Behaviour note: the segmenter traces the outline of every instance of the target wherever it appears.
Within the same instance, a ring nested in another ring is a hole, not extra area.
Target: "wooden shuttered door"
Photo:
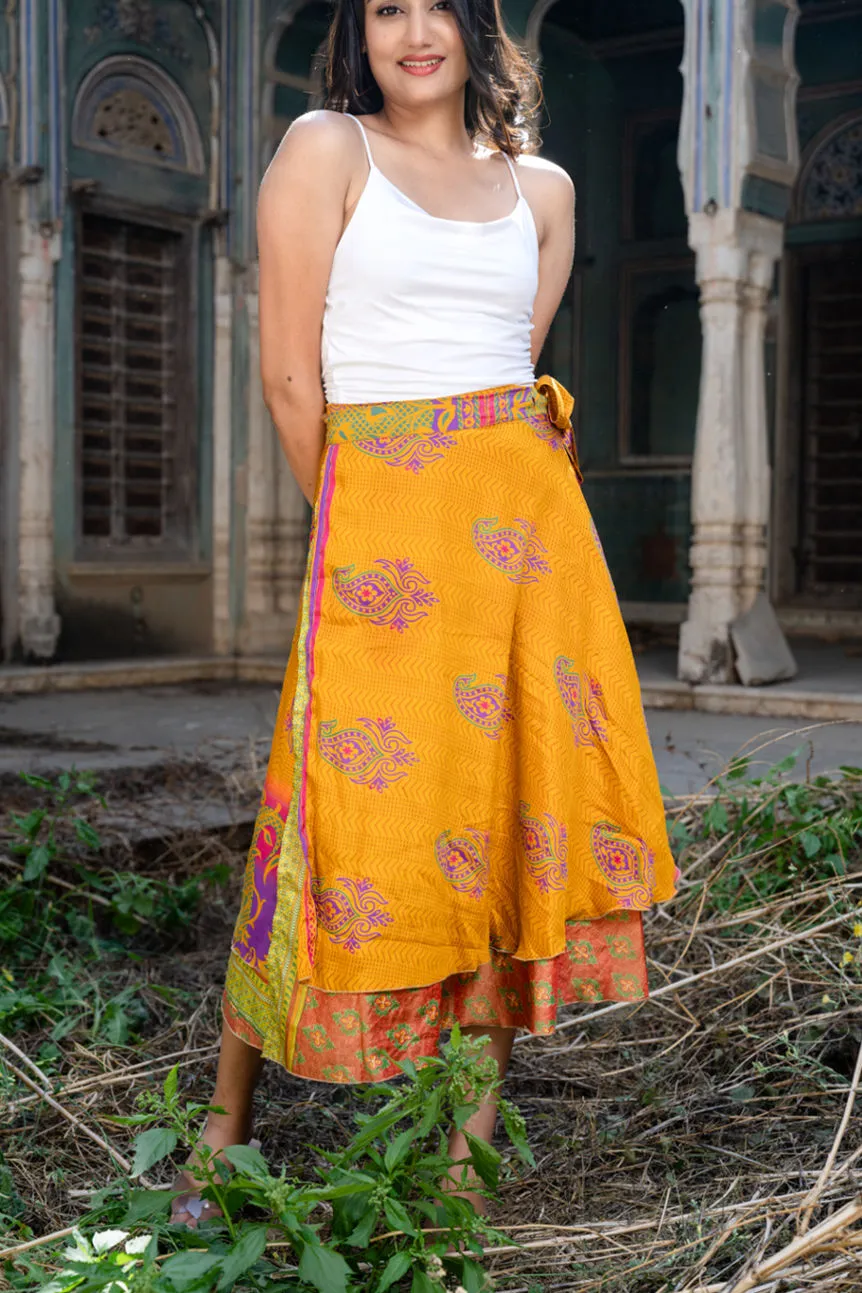
[[[799,569],[800,591],[821,599],[862,604],[862,248],[852,244],[833,244],[828,250],[813,255],[802,268],[802,418]]]
[[[182,233],[84,211],[80,216],[77,267],[77,346],[78,534],[81,551],[105,556],[110,551],[186,556],[191,541],[194,488],[192,368],[188,343],[192,325],[188,279],[187,237]]]

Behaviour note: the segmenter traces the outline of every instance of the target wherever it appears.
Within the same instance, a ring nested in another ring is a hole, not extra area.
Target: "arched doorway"
[[[701,349],[699,298],[677,154],[683,98],[682,63],[685,12],[679,0],[618,0],[612,5],[594,0],[541,2],[533,12],[544,17],[529,29],[540,56],[544,90],[543,153],[570,172],[577,190],[577,245],[573,277],[541,360],[573,390],[577,400],[578,433],[587,497],[596,519],[624,610],[630,620],[682,620],[689,589],[690,481],[699,392]]]
[[[788,231],[784,276],[784,364],[778,434],[776,518],[778,583],[784,605],[842,611],[862,611],[862,286],[862,108],[834,114],[809,140],[795,192]],[[802,102],[803,126],[841,105],[841,95]]]

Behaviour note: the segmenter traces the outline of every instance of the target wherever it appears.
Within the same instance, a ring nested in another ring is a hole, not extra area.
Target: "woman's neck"
[[[450,101],[431,106],[423,110],[405,110],[391,101],[385,101],[378,118],[386,133],[433,156],[440,157],[450,157],[454,154],[472,154],[475,148],[464,123],[464,96],[463,91],[456,101]]]

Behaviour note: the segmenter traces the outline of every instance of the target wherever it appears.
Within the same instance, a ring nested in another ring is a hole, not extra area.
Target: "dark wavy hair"
[[[500,10],[500,0],[450,0],[465,48],[469,72],[465,98],[465,125],[471,137],[482,145],[502,151],[512,157],[537,147],[535,118],[540,99],[539,80],[528,59],[506,33]],[[377,113],[383,108],[383,95],[371,72],[368,57],[363,51],[365,0],[337,0],[328,38],[326,68],[326,108],[359,115]]]

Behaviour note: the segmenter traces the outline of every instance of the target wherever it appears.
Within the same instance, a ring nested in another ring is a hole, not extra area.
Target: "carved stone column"
[[[248,322],[247,449],[245,469],[245,555],[243,617],[240,635],[240,648],[243,655],[267,652],[275,607],[273,579],[274,553],[274,531],[276,512],[276,483],[272,425],[263,398],[260,373],[259,322],[259,297],[255,283],[250,285],[245,298]]]
[[[55,346],[54,341],[54,288],[55,264],[59,257],[59,236],[44,237],[27,219],[28,192],[23,189],[20,196],[19,233],[19,432],[20,476],[18,515],[18,623],[24,656],[47,661],[55,654],[61,622],[54,606],[54,533],[53,522]]]
[[[702,374],[692,481],[692,585],[687,619],[680,632],[679,677],[695,683],[721,683],[734,681],[730,626],[763,586],[766,562],[765,530],[769,506],[769,469],[764,367],[765,304],[774,261],[781,252],[782,226],[776,222],[733,208],[695,215],[690,218],[690,240],[696,251],[704,341]]]
[[[782,226],[776,222],[759,220],[758,241],[765,249],[752,251],[749,261],[749,277],[744,289],[743,392],[745,437],[744,502],[742,536],[743,554],[740,581],[740,611],[748,610],[765,583],[768,560],[767,534],[770,512],[771,486],[765,364],[765,342],[768,300],[776,261],[781,256]]]

